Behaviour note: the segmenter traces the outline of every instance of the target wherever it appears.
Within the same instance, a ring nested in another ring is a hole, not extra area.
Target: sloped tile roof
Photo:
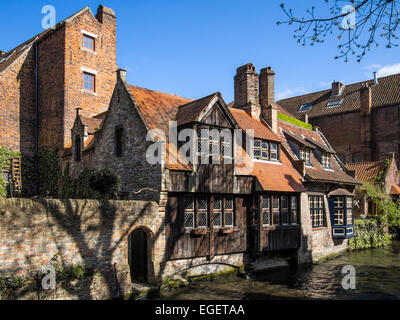
[[[306,167],[305,174],[305,179],[309,181],[324,181],[338,183],[359,184],[361,183],[345,172],[333,155],[331,158],[331,163],[332,169],[328,170],[324,169],[314,153],[315,152],[311,152],[311,163],[312,167]],[[320,149],[325,149],[332,150],[331,146],[328,143],[323,137],[320,132],[310,130],[279,119],[278,123],[279,133],[284,142],[283,145],[293,159],[298,159],[298,155],[295,154],[291,146],[291,143],[285,133],[286,132],[295,137],[301,141],[310,142],[317,146],[321,145]]]
[[[257,179],[258,185],[258,189],[260,188],[265,191],[286,192],[304,192],[305,189],[302,183],[302,178],[298,172],[294,167],[286,155],[282,151],[281,156],[281,163],[272,163],[261,161],[253,161],[243,148],[236,148],[236,159],[240,159],[240,162],[237,162],[235,166],[237,175],[246,176],[253,176]]]
[[[126,85],[131,92],[137,104],[137,106],[146,123],[149,127],[149,129],[162,129],[168,138],[169,132],[169,122],[175,119],[179,106],[189,103],[193,100],[170,94],[160,92],[131,85]],[[177,147],[171,143],[169,141],[166,145],[166,168],[172,170],[191,171],[192,169],[189,163],[179,157],[177,151]]]
[[[244,131],[248,129],[253,129],[255,138],[256,138],[280,142],[282,141],[280,137],[273,132],[271,130],[264,122],[253,118],[245,111],[237,108],[228,108],[237,123]]]
[[[377,162],[372,162],[352,163],[346,164],[346,168],[350,171],[355,171],[356,175],[356,179],[357,179],[363,182],[375,182],[375,179],[379,176],[380,172],[385,169],[385,161],[375,161]]]
[[[279,105],[290,113],[296,116],[296,118],[301,118],[302,115],[307,114],[310,119],[316,117],[360,110],[361,104],[360,95],[362,86],[368,84],[372,89],[372,108],[376,108],[388,105],[400,104],[400,74],[390,75],[391,76],[383,77],[378,79],[378,85],[374,86],[374,80],[369,80],[347,85],[340,96],[331,97],[331,89],[285,99],[278,101]],[[328,102],[343,99],[343,100],[340,106],[327,108]],[[305,104],[312,104],[311,109],[307,112],[298,112],[299,108]]]
[[[218,96],[218,93],[214,93],[210,95],[205,97],[188,103],[179,107],[176,115],[176,119],[178,126],[197,121],[197,119],[199,115],[204,108],[209,105],[214,98]]]
[[[174,95],[151,90],[135,86],[129,85],[127,86],[133,95],[137,103],[139,109],[145,120],[151,129],[162,129],[167,135],[169,130],[169,122],[175,119],[179,106],[189,103],[193,100]]]
[[[82,116],[80,116],[83,124],[87,126],[89,134],[92,134],[99,129],[101,125],[102,119],[97,118],[93,118]]]

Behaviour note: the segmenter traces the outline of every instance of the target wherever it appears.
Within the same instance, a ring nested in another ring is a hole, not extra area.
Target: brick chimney
[[[333,81],[332,86],[332,97],[335,96],[339,96],[341,93],[344,87],[344,86],[345,85],[340,82]]]
[[[274,133],[277,134],[278,132],[278,110],[274,103],[269,106],[265,108],[263,108],[263,112],[262,114],[263,118],[268,124],[271,128]]]
[[[113,10],[102,5],[101,4],[98,8],[96,16],[96,19],[101,23],[103,23],[111,20],[111,22],[115,22],[116,16],[115,17],[115,13]]]
[[[259,92],[260,104],[262,109],[267,107],[274,103],[275,101],[274,85],[275,73],[271,68],[272,67],[268,67],[261,70],[259,78]]]
[[[235,94],[235,107],[245,110],[251,116],[256,119],[260,119],[261,109],[259,103],[259,86],[259,78],[254,66],[251,62],[238,68],[237,67],[237,72],[234,78]]]
[[[372,100],[372,92],[371,88],[368,84],[364,84],[361,89],[360,95],[361,115],[369,115],[371,114]]]

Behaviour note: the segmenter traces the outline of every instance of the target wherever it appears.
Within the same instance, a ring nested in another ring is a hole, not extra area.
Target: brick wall
[[[358,112],[354,112],[311,119],[310,123],[315,126],[319,127],[338,154],[345,156],[345,162],[349,163],[353,162],[353,154],[360,152],[362,156],[360,161],[375,161],[387,159],[389,153],[395,152],[396,156],[397,165],[400,166],[400,106],[389,106],[372,109],[372,115],[362,115]]]
[[[63,147],[70,141],[70,134],[75,118],[75,109],[79,107],[82,108],[81,115],[91,117],[100,113],[107,111],[116,81],[116,72],[117,68],[116,59],[116,18],[108,11],[102,15],[102,23],[97,20],[89,11],[87,11],[74,19],[73,23],[67,24],[65,32],[65,80],[65,101],[64,114],[63,118],[64,124],[63,136],[64,134]],[[96,77],[96,86],[95,93],[90,93],[82,92],[83,86],[83,74],[82,67],[92,70],[97,72]],[[83,45],[83,37],[82,30],[97,36],[95,43],[96,52],[94,53],[82,49]]]
[[[130,270],[128,260],[128,237],[136,227],[145,227],[151,237],[150,244],[152,258],[149,279],[152,282],[156,281],[160,268],[160,263],[163,259],[163,240],[160,236],[160,232],[163,228],[163,219],[158,213],[158,205],[153,202],[131,201],[46,200],[7,199],[0,199],[0,273],[19,275],[32,276],[58,254],[62,256],[62,261],[69,265],[83,263],[88,267],[100,272],[111,288],[114,283],[112,268],[113,264],[117,262],[118,276],[119,280],[124,287],[130,286]]]
[[[34,146],[34,117],[35,113],[34,104],[34,52],[32,47],[20,57],[8,68],[1,73],[0,78],[0,90],[1,94],[0,101],[0,146],[4,146],[14,151],[31,152]]]

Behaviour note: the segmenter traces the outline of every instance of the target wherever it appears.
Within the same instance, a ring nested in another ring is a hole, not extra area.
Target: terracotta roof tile
[[[355,171],[356,180],[357,179],[363,182],[374,182],[377,176],[378,177],[380,172],[385,169],[385,162],[383,161],[375,161],[377,162],[372,162],[354,163],[346,164],[346,168],[350,171]]]
[[[400,74],[396,74],[378,79],[378,85],[374,86],[374,80],[369,80],[357,83],[346,85],[341,96],[331,97],[331,89],[281,100],[278,103],[286,110],[299,118],[304,114],[308,114],[310,119],[321,116],[360,110],[361,103],[360,94],[362,86],[368,83],[372,89],[372,108],[376,108],[387,105],[400,104]],[[341,106],[327,108],[328,102],[343,99]],[[299,108],[305,104],[312,104],[311,110],[307,112],[298,112]]]
[[[236,159],[241,159],[235,166],[237,175],[250,176],[255,176],[262,190],[281,192],[304,192],[305,189],[302,183],[302,178],[298,172],[284,153],[281,153],[281,164],[277,163],[272,163],[261,161],[253,161],[243,148],[236,148]]]
[[[390,192],[390,195],[400,195],[400,186],[396,185],[393,185]]]
[[[102,119],[99,119],[87,117],[81,116],[82,121],[84,125],[88,126],[88,130],[89,134],[92,134],[99,129],[102,121]]]
[[[249,114],[242,110],[237,108],[229,108],[229,110],[233,116],[240,128],[244,130],[249,129],[253,129],[255,138],[263,139],[268,140],[280,142],[283,140],[271,130],[266,124],[259,120],[252,118]]]
[[[179,106],[189,103],[193,100],[174,95],[151,90],[135,86],[127,85],[133,95],[138,105],[138,107],[145,120],[151,129],[161,129],[168,133],[169,121],[175,120],[176,115]]]
[[[188,103],[179,107],[176,115],[176,119],[178,126],[180,126],[191,122],[195,122],[203,109],[210,104],[213,99],[218,95],[218,93],[214,93],[208,96]]]
[[[146,123],[149,127],[149,129],[162,129],[168,138],[169,132],[169,122],[175,119],[178,107],[192,101],[191,99],[183,98],[179,96],[160,92],[135,86],[127,85],[132,94],[137,104],[137,106]],[[191,166],[182,159],[178,157],[180,161],[177,161],[176,156],[177,152],[176,151],[177,147],[171,143],[167,143],[166,148],[166,168],[172,170],[180,170],[185,171],[192,170]]]

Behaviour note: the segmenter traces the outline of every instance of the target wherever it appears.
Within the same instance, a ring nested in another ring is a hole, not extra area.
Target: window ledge
[[[328,230],[328,227],[318,227],[316,228],[311,229],[314,231]]]
[[[95,96],[97,96],[97,93],[96,92],[88,91],[90,90],[81,89],[81,92],[84,93],[89,94]]]
[[[97,55],[97,51],[94,51],[84,47],[81,47],[82,52],[83,51]]]
[[[283,225],[267,226],[263,226],[262,229],[266,231],[268,230],[272,230],[283,229],[294,229],[299,228],[299,224],[286,224],[288,225]]]

